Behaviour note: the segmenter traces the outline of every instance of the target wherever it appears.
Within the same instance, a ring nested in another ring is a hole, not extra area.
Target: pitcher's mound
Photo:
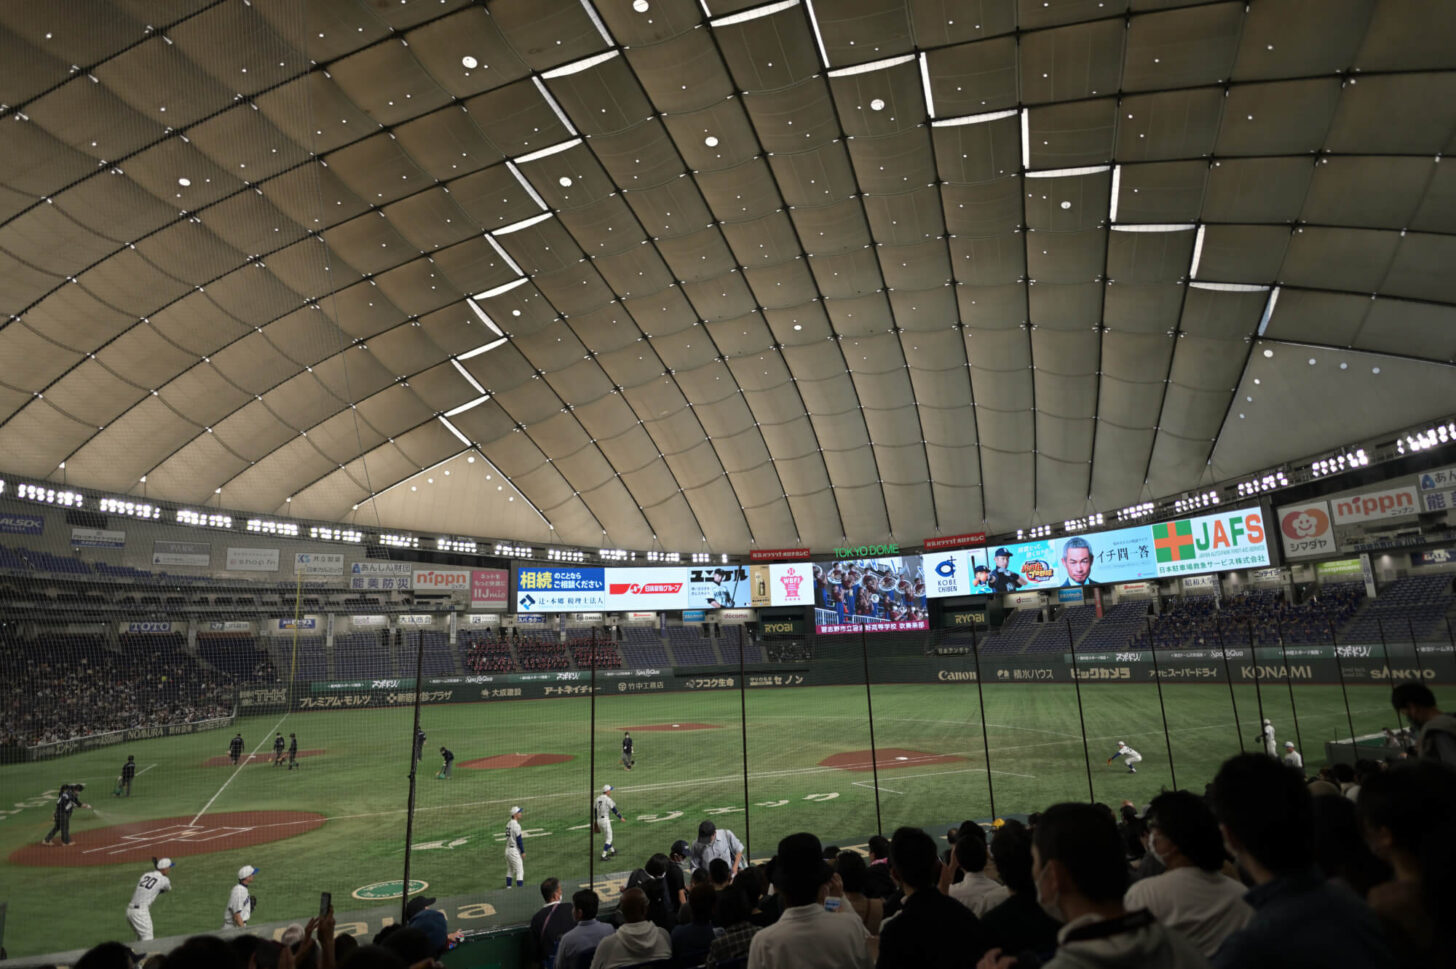
[[[879,748],[875,750],[861,750],[845,752],[833,755],[820,761],[819,766],[840,768],[845,770],[869,772],[877,768],[881,770],[892,768],[917,767],[962,761],[964,757],[953,755],[944,755],[908,749],[892,748]]]
[[[240,763],[253,764],[271,763],[274,755],[269,751],[246,755],[240,759]],[[226,766],[232,766],[232,761],[229,755],[221,755],[210,758],[204,762],[203,766],[209,767]],[[321,755],[327,752],[322,749],[312,749],[310,750],[300,750],[297,755],[297,759]],[[287,764],[287,756],[285,752],[283,763]]]
[[[664,723],[616,728],[625,731],[639,731],[643,732],[721,729],[720,725],[682,722],[684,723]]]
[[[198,819],[188,816],[148,820],[76,832],[71,846],[32,844],[21,847],[10,854],[8,860],[11,864],[47,867],[79,867],[148,861],[154,856],[182,857],[233,850],[276,841],[306,833],[323,825],[326,819],[322,814],[291,811],[253,811],[211,814]]]
[[[466,761],[459,764],[463,769],[500,769],[539,766],[569,762],[575,758],[571,755],[546,753],[535,753],[531,754],[505,754]]]

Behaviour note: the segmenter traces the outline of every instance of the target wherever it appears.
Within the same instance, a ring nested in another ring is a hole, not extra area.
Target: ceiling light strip
[[[581,4],[594,24],[603,40],[607,45],[615,47],[616,43],[607,29],[594,6],[589,0],[581,0]]]
[[[1030,170],[1030,153],[1029,118],[1029,110],[1023,107],[1020,111],[1021,145],[1021,156],[1023,171]]]
[[[513,161],[507,160],[505,164],[508,169],[514,176],[527,193],[542,211],[549,211],[550,208],[516,166]]]
[[[1205,239],[1206,229],[1206,225],[1200,225],[1196,236],[1193,254],[1188,278],[1191,280],[1196,278],[1200,264],[1203,247]]]
[[[935,113],[928,66],[927,55],[922,51],[918,57],[927,116],[933,118]]]
[[[456,358],[451,358],[451,363],[468,383],[480,394],[486,394],[485,389]]]
[[[505,337],[458,355],[455,359],[463,361],[485,353],[507,342]]]
[[[471,299],[478,301],[483,301],[503,294],[527,282],[528,278],[524,276],[475,295]]]
[[[1194,281],[1189,284],[1191,288],[1224,292],[1239,292],[1243,293],[1268,291],[1270,287],[1266,285],[1253,284]]]
[[[532,75],[532,80],[540,93],[569,133],[574,137],[580,135],[558,103],[545,86],[540,76]]]
[[[454,408],[445,413],[444,417],[453,417],[470,410],[477,406],[484,403],[491,398],[487,393],[483,395]]]
[[[547,211],[522,221],[494,230],[490,235],[497,236],[510,234],[539,223],[552,217],[553,212]]]
[[[800,0],[779,0],[779,1],[721,17],[709,20],[709,26],[715,28],[735,25],[768,16],[799,5]],[[705,0],[702,4],[705,14],[712,17]]]
[[[932,127],[951,127],[983,123],[1013,117],[1019,114],[1017,109],[1003,110],[932,121]]]
[[[1122,166],[1117,164],[1113,169],[1110,195],[1109,224],[1115,224],[1117,219],[1120,193],[1120,186]]]
[[[1275,310],[1280,292],[1280,287],[1276,286],[1270,291],[1262,317],[1257,330],[1257,335],[1262,336],[1264,335],[1273,314]]]
[[[518,275],[525,276],[524,272],[509,254],[496,240],[491,234],[487,233],[486,238],[498,254],[513,271]]]
[[[448,420],[446,416],[440,416],[438,419],[452,434],[468,447],[474,447],[473,442],[468,438],[452,423]]]
[[[513,161],[517,164],[526,164],[567,150],[583,143],[583,139],[578,137],[518,157]]]
[[[498,327],[487,313],[471,298],[467,297],[466,302],[482,322],[498,336],[504,336],[503,331]]]
[[[614,49],[581,59],[544,72],[539,76],[543,79],[554,79],[572,75],[583,72],[619,56],[620,52]],[[544,91],[544,87],[538,79],[538,84]]]
[[[828,71],[827,76],[831,78],[837,78],[853,76],[868,73],[901,65],[915,60],[915,55],[907,54]]]
[[[1112,231],[1132,233],[1166,233],[1190,231],[1197,229],[1197,225],[1192,223],[1184,224],[1116,224],[1109,226]]]
[[[822,65],[827,69],[831,66],[814,11],[813,0],[803,0],[806,13],[821,57]]]
[[[1033,172],[1027,171],[1026,178],[1044,178],[1075,177],[1106,172],[1110,170],[1110,165],[1091,166]]]

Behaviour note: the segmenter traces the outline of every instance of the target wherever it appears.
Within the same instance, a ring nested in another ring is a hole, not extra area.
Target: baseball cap
[[[154,866],[156,870],[167,870],[174,866],[172,859],[164,857],[164,858],[157,859]]]
[[[612,785],[606,783],[603,787],[603,792],[605,793],[610,792],[614,789]]]
[[[1012,553],[1009,549],[1002,547],[997,549],[993,556],[994,557],[1010,557]]]
[[[424,933],[432,950],[437,954],[444,951],[448,945],[448,925],[444,913],[433,909],[425,909],[410,917],[409,926]]]
[[[716,824],[710,820],[705,820],[700,823],[698,831],[698,835],[700,839],[708,839],[713,837],[716,831]]]
[[[248,865],[243,865],[238,871],[237,878],[240,881],[256,874],[261,870],[254,866]]]
[[[690,846],[688,842],[682,839],[673,842],[668,855],[676,854],[685,857],[689,854]]]
[[[408,903],[406,909],[406,918],[411,919],[435,903],[437,898],[418,895],[411,899]]]
[[[513,816],[517,814],[522,813],[522,808],[518,806],[511,807],[510,814]]]
[[[1286,741],[1284,745],[1287,748],[1294,748],[1295,744],[1291,741]]]

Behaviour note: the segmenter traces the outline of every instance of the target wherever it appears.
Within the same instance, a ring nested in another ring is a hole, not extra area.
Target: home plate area
[[[839,753],[821,760],[818,766],[831,767],[860,772],[951,763],[966,760],[962,756],[938,754],[916,750],[896,748],[878,748],[874,750],[860,750]]]
[[[81,831],[75,834],[71,846],[32,844],[24,846],[11,853],[8,859],[11,864],[42,867],[81,867],[150,860],[154,856],[184,857],[230,850],[281,840],[314,830],[323,825],[326,819],[322,814],[294,811],[256,811],[212,814],[194,823],[191,817],[162,818]]]

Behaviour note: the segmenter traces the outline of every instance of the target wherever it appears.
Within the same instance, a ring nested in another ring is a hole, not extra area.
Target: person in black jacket
[[[59,832],[62,846],[67,847],[72,845],[69,830],[71,815],[76,807],[90,808],[89,804],[82,803],[78,794],[85,788],[83,783],[62,785],[53,813],[53,826],[43,840],[42,844],[49,846],[54,844],[53,839]]]
[[[918,828],[902,827],[895,832],[890,843],[890,862],[892,873],[906,895],[898,913],[881,924],[877,969],[965,969],[975,966],[987,948],[980,920],[961,903],[939,892],[937,887],[938,867],[936,843],[930,835]]]
[[[114,796],[131,796],[132,783],[136,774],[136,766],[134,756],[129,755],[121,770]]]

